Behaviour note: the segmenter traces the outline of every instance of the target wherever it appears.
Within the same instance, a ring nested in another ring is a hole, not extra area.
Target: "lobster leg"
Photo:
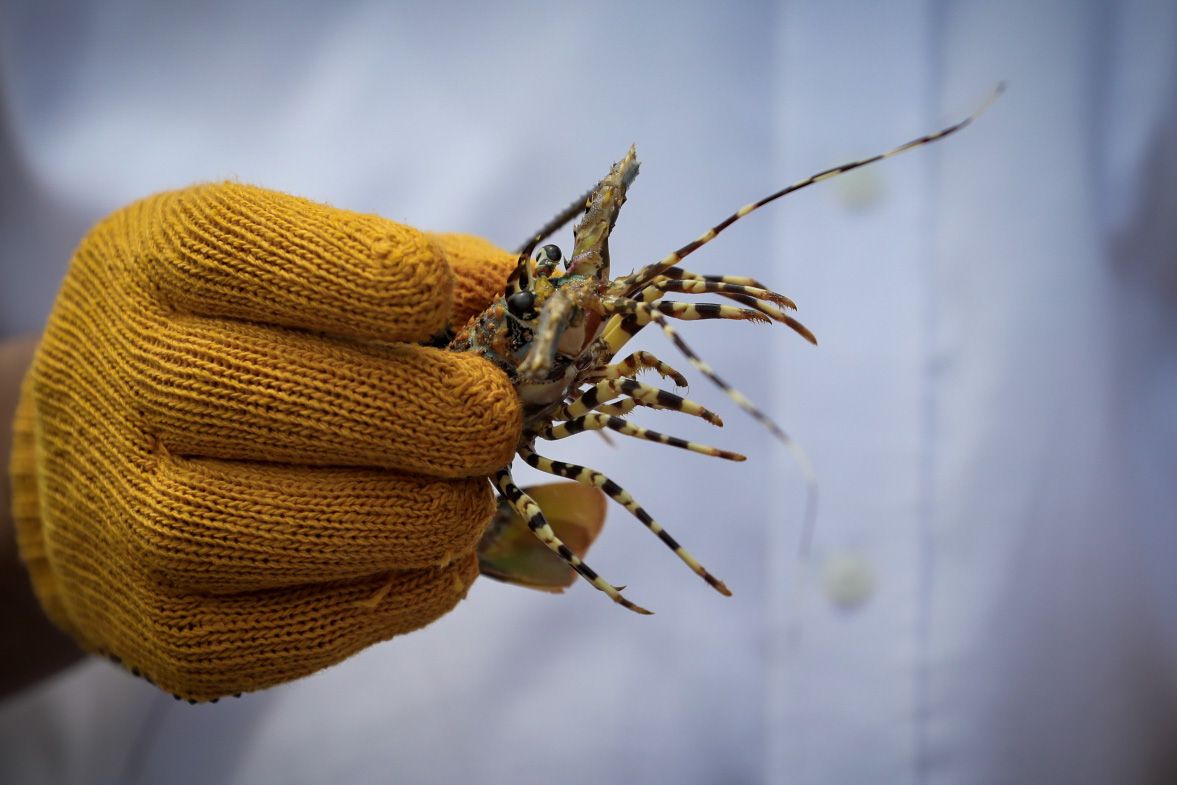
[[[561,541],[551,528],[537,503],[516,485],[508,469],[504,468],[496,472],[493,481],[500,494],[525,522],[538,539],[584,578],[619,604],[638,613],[648,615],[652,612],[633,603],[622,596],[618,588],[607,582],[586,564]],[[525,451],[521,448],[519,454],[526,458]],[[526,454],[535,454],[528,450]]]
[[[623,395],[638,401],[638,404],[654,408],[675,410],[700,417],[713,424],[722,427],[722,421],[717,414],[688,399],[632,379],[612,379],[603,381],[583,391],[569,403],[555,410],[552,414],[553,420],[569,420],[586,415],[600,404],[607,403],[613,398]]]
[[[640,370],[650,369],[655,370],[664,378],[670,378],[678,387],[686,387],[688,383],[686,379],[682,374],[647,351],[639,351],[630,355],[620,362],[605,366],[590,374],[586,375],[585,382],[595,382],[608,379],[633,378]]]
[[[770,320],[759,311],[712,303],[692,303],[657,299],[647,303],[624,297],[603,297],[600,301],[602,312],[607,315],[633,315],[638,321],[639,325],[650,322],[655,312],[683,320],[725,319],[732,320],[745,320],[766,323]]]
[[[673,268],[667,273],[679,273],[681,277],[663,275],[656,279],[641,294],[651,289],[655,292],[678,292],[690,294],[741,294],[760,300],[766,300],[795,311],[797,306],[790,298],[768,289],[749,278],[730,276],[697,276],[677,268]],[[643,297],[637,297],[633,299],[649,300]]]
[[[590,414],[559,424],[549,424],[538,432],[539,437],[552,441],[562,439],[586,431],[607,428],[635,438],[676,447],[706,455],[734,461],[745,461],[746,457],[737,453],[667,435],[633,424],[619,417],[602,414]]]
[[[745,396],[716,374],[709,364],[696,354],[670,325],[663,314],[649,304],[630,301],[634,308],[617,322],[610,322],[603,337],[612,354],[627,342],[646,324],[652,322],[657,323],[681,354],[685,356],[692,366],[719,388],[741,408],[765,427],[786,445],[794,444],[791,438]],[[568,406],[570,417],[563,419],[570,419],[587,413],[591,406],[582,411]],[[811,473],[808,458],[800,461],[808,477]],[[619,301],[624,298],[612,298]]]
[[[782,310],[778,305],[795,310],[795,306],[789,298],[767,289],[753,279],[733,276],[703,276],[676,268],[672,268],[633,296],[632,300],[658,307],[659,298],[662,293],[670,291],[680,291],[693,294],[715,293],[744,304],[773,320],[787,325],[810,343],[816,344],[816,340],[811,331],[797,320]],[[658,308],[665,314],[666,309]]]
[[[813,473],[808,458],[788,435],[769,417],[759,409],[744,395],[729,384],[714,372],[710,365],[700,358],[686,343],[671,326],[663,315],[654,312],[650,319],[658,324],[663,332],[686,358],[692,366],[719,388],[742,409],[760,423],[790,449],[796,448],[796,455],[806,476],[812,478]]]
[[[801,323],[777,306],[795,310],[795,306],[789,298],[767,289],[755,279],[733,276],[704,276],[672,267],[633,298],[646,303],[655,301],[661,293],[673,291],[695,294],[715,293],[741,303],[764,314],[773,320],[787,325],[808,342],[816,345],[817,341],[812,332]]]
[[[671,326],[665,316],[656,311],[648,311],[649,321],[657,323],[664,333],[696,369],[718,387],[742,409],[764,426],[791,452],[800,469],[805,480],[807,491],[807,504],[806,521],[815,520],[817,500],[817,481],[810,459],[801,447],[770,418],[760,410],[745,396],[716,374],[712,368],[693,351]],[[612,356],[643,327],[636,313],[624,315],[615,315],[606,326],[602,340],[607,349],[608,356]],[[587,410],[563,419],[569,419],[586,414]]]
[[[638,400],[631,398],[627,398],[615,403],[599,404],[593,409],[593,411],[614,416],[624,416],[641,404]]]
[[[518,453],[529,465],[547,473],[567,478],[583,484],[600,488],[605,494],[623,506],[651,531],[685,563],[711,586],[726,596],[730,596],[731,592],[722,581],[716,578],[688,552],[655,520],[647,513],[627,491],[599,471],[583,466],[548,459],[527,448],[521,448]]]

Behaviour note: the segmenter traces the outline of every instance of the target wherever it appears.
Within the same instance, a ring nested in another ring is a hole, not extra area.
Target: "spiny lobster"
[[[953,134],[975,121],[1004,89],[1001,84],[983,106],[962,121],[880,154],[826,169],[745,206],[671,254],[628,275],[612,278],[608,240],[640,166],[633,147],[584,198],[573,203],[523,244],[502,296],[469,322],[449,344],[449,350],[478,352],[500,367],[513,381],[524,406],[524,425],[516,454],[535,469],[596,488],[624,507],[712,587],[728,596],[730,591],[671,536],[623,487],[595,469],[542,457],[536,450],[536,439],[557,440],[585,431],[607,430],[728,460],[743,461],[743,455],[649,430],[623,418],[636,407],[676,410],[722,426],[719,415],[688,399],[637,380],[637,373],[649,369],[685,388],[685,376],[647,351],[637,351],[617,361],[618,352],[648,324],[656,324],[688,362],[793,451],[810,483],[810,511],[814,510],[816,485],[806,457],[768,416],[719,376],[683,340],[667,320],[728,319],[783,323],[813,344],[814,335],[788,313],[796,304],[750,277],[726,275],[701,275],[681,269],[679,263],[741,218],[790,193]],[[492,482],[504,503],[552,553],[616,602],[638,613],[648,613],[587,565],[555,532],[537,502],[515,483],[508,465],[494,474]],[[509,518],[501,513],[482,545],[484,573],[514,582],[530,582],[494,564],[504,549],[487,559]],[[578,214],[572,255],[565,261],[558,246],[539,244]],[[692,303],[661,299],[666,293],[714,294],[740,304]],[[585,548],[599,527],[579,537]]]

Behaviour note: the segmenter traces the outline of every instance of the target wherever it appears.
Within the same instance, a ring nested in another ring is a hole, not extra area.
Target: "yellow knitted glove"
[[[222,183],[162,194],[126,207],[95,227],[77,250],[22,391],[11,466],[18,542],[38,596],[49,616],[88,650],[108,655],[178,696],[199,701],[265,687],[316,671],[379,641],[421,627],[452,609],[477,574],[476,544],[494,509],[486,475],[510,462],[522,424],[518,400],[506,376],[483,358],[415,345],[480,311],[502,287],[515,259],[478,238],[425,234],[374,216],[360,215],[248,186]]]

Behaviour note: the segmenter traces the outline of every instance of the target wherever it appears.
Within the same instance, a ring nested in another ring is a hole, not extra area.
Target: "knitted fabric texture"
[[[498,294],[515,258],[474,237],[425,234],[374,216],[357,215],[278,193],[227,183],[162,194],[131,205],[95,226],[76,252],[25,384],[16,424],[11,469],[18,544],[47,615],[89,650],[108,655],[177,696],[202,701],[277,684],[331,665],[375,642],[421,627],[454,607],[477,575],[476,544],[494,508],[486,475],[510,462],[522,424],[518,399],[506,376],[484,359],[415,345],[441,332],[451,318],[464,322]]]

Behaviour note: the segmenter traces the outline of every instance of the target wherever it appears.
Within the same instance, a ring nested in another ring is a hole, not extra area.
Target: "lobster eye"
[[[554,272],[562,257],[559,247],[553,244],[548,244],[539,249],[535,255],[536,264],[534,269],[538,277],[550,277]]]
[[[534,307],[535,301],[535,293],[528,291],[520,291],[509,296],[506,301],[507,307],[512,316],[522,320],[528,320],[535,317]]]

